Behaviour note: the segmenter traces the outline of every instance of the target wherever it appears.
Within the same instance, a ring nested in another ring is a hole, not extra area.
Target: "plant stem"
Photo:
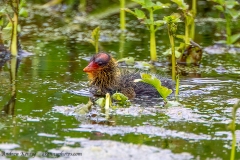
[[[98,42],[96,42],[95,45],[95,50],[97,54],[98,52]]]
[[[111,105],[111,98],[109,93],[108,92],[105,96],[105,118],[108,119],[109,119],[109,109]]]
[[[230,23],[231,25],[231,20],[229,14],[228,16],[226,12],[225,16],[226,20],[226,26],[227,40],[227,45],[230,45],[231,43],[231,27]]]
[[[149,9],[151,24],[150,25],[150,53],[151,59],[152,61],[156,61],[157,60],[156,51],[156,46],[155,31],[154,25],[153,22],[154,24],[153,10],[151,9]]]
[[[11,43],[10,48],[12,57],[13,56],[17,56],[18,52],[17,45],[17,38],[18,34],[17,36],[18,21],[18,15],[15,11],[14,14],[12,28],[12,32]]]
[[[118,56],[119,54],[118,58],[120,59],[123,58],[124,52],[124,50],[125,46],[124,48],[125,44],[125,37],[126,39],[125,34],[123,31],[120,35],[119,42],[119,52]]]
[[[189,45],[189,26],[188,23],[189,25],[188,20],[187,18],[189,17],[185,16],[185,45]]]
[[[230,125],[230,127],[232,134],[232,144],[231,155],[230,160],[235,160],[235,155],[236,139],[235,131],[236,125],[235,127],[236,114],[237,110],[240,106],[240,100],[238,100],[236,104],[233,106],[232,117],[232,121]]]
[[[120,0],[120,27],[122,31],[126,29],[125,22],[125,11],[122,9],[125,8],[125,0]]]
[[[193,21],[190,27],[190,36],[193,41],[195,37],[195,24],[194,20],[196,16],[197,10],[196,3],[197,5],[197,0],[192,0],[192,10],[193,18],[192,16],[193,20]]]
[[[79,9],[81,12],[86,12],[86,0],[80,0]]]
[[[179,86],[180,82],[179,73],[176,77],[176,87],[175,96],[177,97],[179,94]]]
[[[170,33],[169,32],[169,37],[171,46],[172,54],[172,80],[175,81],[176,81],[176,64],[175,51],[174,36]]]

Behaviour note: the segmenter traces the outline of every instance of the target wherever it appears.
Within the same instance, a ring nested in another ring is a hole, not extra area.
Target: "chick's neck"
[[[92,74],[91,77],[92,77],[91,84],[92,85],[99,87],[99,89],[103,91],[108,90],[110,90],[116,88],[119,83],[119,79],[120,73],[116,63],[114,61],[110,61],[107,65],[101,68],[96,71],[91,73]]]

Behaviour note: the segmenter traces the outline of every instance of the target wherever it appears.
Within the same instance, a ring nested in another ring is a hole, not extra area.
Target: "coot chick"
[[[134,82],[135,79],[141,79],[140,72],[131,72],[127,70],[120,70],[114,58],[113,57],[106,53],[98,53],[92,57],[88,65],[82,70],[87,73],[90,81],[90,85],[91,87],[90,92],[95,95],[103,96],[107,93],[113,94],[114,93],[119,92],[125,95],[130,99],[132,99],[136,97],[146,96],[153,97],[160,97],[160,95],[157,91],[152,85],[142,82]],[[162,85],[168,88],[173,90],[174,86],[171,79],[163,78],[158,77],[161,81]]]

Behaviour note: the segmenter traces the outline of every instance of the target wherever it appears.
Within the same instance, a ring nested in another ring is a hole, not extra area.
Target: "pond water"
[[[169,159],[229,159],[232,139],[231,132],[226,128],[231,121],[232,107],[239,97],[240,85],[240,54],[227,53],[221,54],[204,54],[201,65],[195,72],[191,71],[181,76],[179,101],[182,105],[168,108],[162,107],[162,103],[154,100],[151,105],[144,103],[135,103],[129,108],[118,109],[111,117],[112,124],[94,124],[90,118],[77,116],[72,114],[72,107],[88,102],[89,97],[71,93],[66,90],[70,88],[87,88],[87,76],[82,70],[88,64],[87,59],[94,54],[94,47],[86,40],[91,37],[91,32],[97,25],[101,25],[101,50],[111,53],[115,58],[134,56],[137,61],[149,61],[148,42],[148,31],[136,21],[132,20],[128,23],[128,30],[125,42],[119,41],[118,18],[117,14],[101,20],[92,21],[86,24],[81,18],[77,19],[67,27],[68,19],[62,19],[60,15],[50,16],[50,11],[35,10],[33,14],[26,20],[22,20],[22,42],[23,48],[34,55],[20,58],[15,83],[16,95],[13,95],[13,88],[10,61],[0,68],[0,108],[14,107],[9,115],[1,114],[0,125],[0,148],[1,152],[0,159],[43,159],[54,155],[40,155],[40,153],[60,153],[69,149],[84,154],[77,158],[87,158],[86,154],[101,153],[96,151],[98,146],[105,147],[112,154],[128,155],[128,150],[124,151],[123,143],[134,144],[131,149],[136,148],[133,154],[143,152],[147,154],[162,153],[153,158],[164,156]],[[166,59],[159,55],[170,46],[166,32],[158,31],[157,36],[158,54],[160,62],[156,72],[166,77],[170,77],[170,67],[165,63]],[[197,23],[197,42],[204,46],[213,45],[214,31],[213,25],[209,21]],[[237,145],[236,150],[236,159],[240,159],[240,109],[237,113],[236,128]],[[36,153],[37,155],[16,156],[12,155],[6,156],[2,153]],[[65,106],[64,114],[58,110],[56,106]],[[152,147],[151,151],[141,150],[141,146]],[[170,152],[163,153],[156,149],[166,149]],[[92,145],[96,147],[88,150],[82,150]],[[118,54],[120,49],[122,55]],[[102,145],[106,141],[107,145]],[[121,157],[125,159],[130,157]]]

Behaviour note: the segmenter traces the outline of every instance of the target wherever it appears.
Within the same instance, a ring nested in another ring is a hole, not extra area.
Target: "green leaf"
[[[171,3],[162,4],[164,3],[159,2],[158,1],[154,7],[153,5],[153,9],[154,11],[165,8],[169,8],[170,4]]]
[[[75,108],[74,112],[75,112],[80,115],[83,115],[89,112],[90,109],[93,104],[90,100],[87,104],[80,104]]]
[[[159,87],[159,89],[157,89],[159,93],[160,93],[164,100],[166,100],[166,99],[172,92],[172,90],[164,86],[160,86],[162,87]]]
[[[183,6],[183,2],[184,4],[183,0],[170,0],[175,3],[179,6]]]
[[[112,98],[117,101],[119,101],[116,103],[119,103],[121,105],[128,105],[126,106],[130,105],[130,100],[129,102],[128,97],[121,93],[114,93],[112,96]]]
[[[124,94],[120,93],[114,93],[112,96],[113,99],[119,101],[124,101],[128,100],[128,96],[127,98]]]
[[[103,108],[105,105],[105,98],[100,98],[95,101],[96,103],[97,104],[101,107]]]
[[[116,62],[124,62],[128,65],[134,65],[135,61],[133,57],[128,57],[120,59]]]
[[[20,3],[19,8],[26,7],[27,7],[27,5],[26,0],[21,0]]]
[[[92,37],[95,42],[98,41],[98,40],[100,36],[100,27],[99,26],[95,28],[92,32]]]
[[[188,10],[189,6],[186,4],[188,3],[186,3],[182,0],[172,0],[172,2],[176,3],[180,9],[184,10]]]
[[[183,39],[181,40],[186,41],[185,39],[185,35],[176,35],[176,38]],[[189,43],[191,39],[191,38],[188,37],[187,40]]]
[[[224,5],[225,4],[225,0],[217,0],[215,1],[221,5]]]
[[[212,1],[219,4],[223,6],[225,5],[225,0],[210,0]]]
[[[145,14],[142,10],[136,9],[135,10],[135,14],[138,19],[145,19],[146,18]]]
[[[177,38],[184,40],[185,40],[185,35],[176,35],[176,39]]]
[[[154,25],[154,22],[149,19],[145,19],[144,22],[144,24],[150,25]]]
[[[24,18],[28,17],[28,12],[25,8],[21,8],[19,12],[19,16],[26,17]]]
[[[219,5],[215,5],[214,7],[219,10],[219,11],[224,12],[224,10],[223,6]]]
[[[97,53],[98,51],[98,45],[100,34],[100,27],[99,26],[97,27],[93,30],[91,34],[92,34],[92,40],[90,40],[90,41],[94,46],[96,50]]]
[[[156,77],[149,74],[143,73],[141,75],[142,80],[141,78],[140,80],[138,79],[134,80],[134,82],[139,82],[139,81],[152,85],[154,87],[155,87],[158,92],[166,102],[166,98],[172,93],[172,90],[167,88],[167,87],[161,85],[161,81],[157,78]]]
[[[182,54],[183,53],[179,52],[176,48],[175,50],[175,56],[176,58],[180,58]]]
[[[232,16],[231,17],[234,19],[236,19],[240,16],[240,12],[234,9],[232,9],[230,10],[225,11]]]
[[[132,0],[132,1],[137,3],[141,5],[144,5],[144,0]]]
[[[167,23],[169,24],[176,23],[180,22],[180,14],[176,13],[174,13],[169,16],[164,16],[163,20]]]
[[[170,47],[169,50],[168,48],[165,52],[161,53],[165,56],[168,56],[172,54],[171,49]]]
[[[144,5],[141,7],[148,9],[149,9],[155,6],[155,4],[150,0],[144,0]]]
[[[87,40],[94,46],[95,46],[95,42],[91,39]]]
[[[122,8],[123,10],[134,15],[135,16],[136,16],[135,12],[134,12],[131,10],[127,8]]]
[[[166,22],[162,20],[158,20],[154,22],[154,25],[158,26],[158,27],[163,25],[163,24]]]
[[[240,33],[236,34],[235,34],[231,36],[231,44],[235,43],[240,37]]]
[[[152,77],[151,75],[144,73],[142,73],[141,76],[142,79],[148,79]]]
[[[226,8],[231,9],[233,9],[237,4],[235,0],[226,0],[225,2]]]
[[[165,52],[161,53],[166,56],[172,55],[172,49],[171,48],[167,49]],[[183,54],[182,53],[178,51],[178,47],[175,47],[175,57],[177,58],[181,58],[179,57]]]
[[[147,70],[151,68],[153,68],[155,67],[151,64],[147,62],[141,61],[137,62],[136,62],[134,67],[137,68],[141,68],[139,69],[146,70],[147,68]]]

